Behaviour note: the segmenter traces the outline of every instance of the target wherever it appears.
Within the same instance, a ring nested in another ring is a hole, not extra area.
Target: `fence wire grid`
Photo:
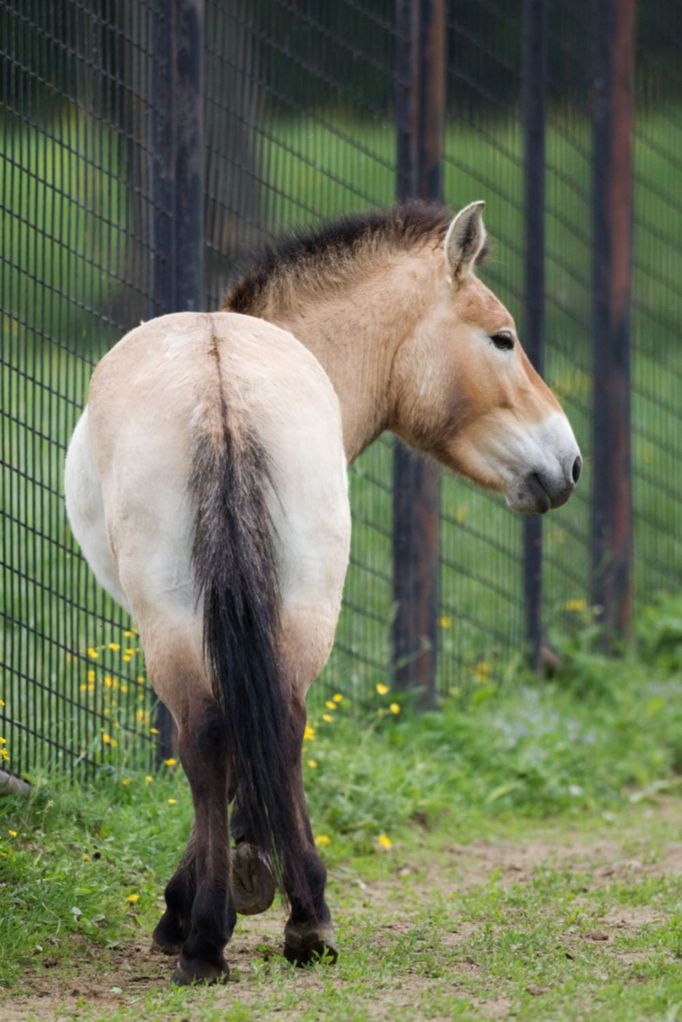
[[[53,766],[153,765],[156,745],[152,697],[133,625],[98,587],[69,534],[61,493],[65,448],[86,398],[89,376],[100,357],[130,328],[160,312],[154,283],[168,256],[154,226],[162,215],[154,185],[155,133],[166,112],[155,107],[156,29],[170,9],[164,0],[124,4],[109,0],[2,0],[0,10],[1,87],[2,504],[3,672],[0,707],[1,767],[28,776]],[[392,204],[396,192],[395,57],[397,34],[393,1],[206,0],[204,7],[204,308],[215,309],[239,256],[265,238],[347,212]],[[677,184],[682,166],[682,82],[676,50],[682,12],[667,0],[654,0],[637,11],[632,411],[637,600],[680,586],[682,349],[679,344],[682,215]],[[548,636],[589,612],[592,384],[591,315],[591,68],[585,33],[594,4],[556,0],[548,14],[546,162],[546,377],[564,405],[586,456],[586,474],[574,499],[545,521],[542,611]],[[486,222],[496,244],[484,278],[523,322],[522,6],[520,0],[467,0],[447,6],[447,112],[444,161],[444,198],[455,210],[477,197],[487,199]],[[524,654],[522,523],[489,495],[449,476],[442,481],[438,691],[465,691],[503,676]],[[382,437],[350,471],[354,529],[349,573],[334,653],[312,696],[317,706],[335,690],[362,704],[390,676],[392,443]]]

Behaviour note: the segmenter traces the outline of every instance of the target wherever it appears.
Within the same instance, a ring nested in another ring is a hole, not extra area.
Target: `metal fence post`
[[[204,242],[203,219],[203,92],[204,10],[203,0],[157,0],[154,7],[152,101],[153,168],[152,173],[153,203],[151,238],[153,315],[200,309],[203,302],[203,264]],[[172,755],[174,736],[173,720],[164,704],[158,703],[154,724],[158,730],[157,756],[160,760]]]
[[[409,451],[401,442],[396,441],[394,449],[393,480],[393,588],[395,611],[392,628],[392,666],[395,685],[401,689],[419,689],[422,707],[435,706],[438,632],[440,475],[437,467]],[[442,195],[442,158],[445,109],[445,0],[396,0],[397,47],[397,86],[396,109],[397,152],[397,198],[441,199]]]
[[[634,40],[634,0],[594,0],[593,101],[593,355],[594,377],[592,530],[592,598],[599,608],[607,644],[628,634],[632,609],[633,524],[631,475],[630,372],[633,175],[632,163]]]
[[[524,268],[524,346],[530,360],[539,373],[543,372],[545,317],[545,111],[546,89],[546,0],[524,0],[522,32],[522,111],[524,146],[524,209],[525,231]],[[543,635],[542,626],[542,520],[539,515],[524,519],[523,546],[524,597],[526,617],[526,632],[532,666],[537,670],[540,664]]]

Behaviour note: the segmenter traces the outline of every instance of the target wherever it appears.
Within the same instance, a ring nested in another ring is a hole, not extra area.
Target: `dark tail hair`
[[[273,545],[273,533],[265,497],[269,482],[268,459],[258,438],[240,421],[238,430],[232,426],[219,374],[217,399],[196,435],[191,490],[195,502],[194,572],[203,601],[204,658],[211,673],[214,695],[222,714],[233,790],[238,792],[241,820],[248,838],[269,854],[277,878],[281,885],[285,871],[289,896],[310,905],[310,889],[303,866],[303,846],[297,823],[292,780],[291,748],[294,729],[290,692],[286,691],[276,647],[280,603]],[[220,359],[214,338],[211,351],[220,375]]]

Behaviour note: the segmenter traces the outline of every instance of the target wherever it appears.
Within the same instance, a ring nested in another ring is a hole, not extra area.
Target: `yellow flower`
[[[150,712],[143,708],[139,708],[136,712],[135,716],[138,724],[144,725],[149,724],[150,718]]]
[[[128,630],[124,630],[123,635],[128,638],[130,637],[134,637],[136,634],[135,630],[130,629],[126,629]]]
[[[102,733],[102,741],[106,744],[111,744],[112,742],[111,736],[107,733]]]
[[[86,676],[87,682],[91,683],[95,682],[96,678],[96,671],[93,669],[88,669]]]
[[[173,757],[170,757],[164,760],[164,764],[170,767],[177,765],[177,759]]]
[[[565,609],[570,612],[577,613],[584,611],[587,607],[586,601],[582,599],[570,599],[565,604]]]
[[[87,647],[87,655],[92,659],[97,659],[99,656],[99,652],[93,647]]]
[[[452,625],[452,618],[446,615],[442,615],[439,620],[439,624],[442,629],[449,629]]]
[[[392,840],[385,834],[382,833],[378,836],[377,841],[377,845],[381,848],[385,850],[389,850],[392,848],[393,844]]]
[[[336,703],[331,700],[327,700],[325,703],[326,708],[332,711],[335,711],[337,707]]]
[[[114,679],[110,675],[105,675],[103,679],[104,686],[107,688],[111,688],[114,687]]]
[[[325,847],[331,845],[331,839],[328,835],[324,834],[319,834],[314,837],[315,843],[318,847]]]
[[[134,655],[138,652],[138,648],[128,648],[125,650],[125,654],[131,656],[131,657]]]
[[[317,760],[313,759],[308,759],[307,762],[308,768],[309,766],[312,770],[313,769],[317,768],[318,764]]]
[[[304,741],[313,741],[315,738],[315,729],[310,725],[306,725],[304,735]]]
[[[7,761],[11,758],[10,757],[8,750],[5,748],[0,748],[0,757],[3,761]]]
[[[1,737],[0,735],[0,745],[6,744],[7,740],[5,737]]]
[[[327,723],[332,723],[334,719],[334,717],[330,714],[323,714],[322,716],[322,720]]]
[[[376,692],[380,695],[386,695],[390,690],[388,685],[381,683],[377,683],[375,686]]]
[[[122,661],[125,663],[129,663],[132,659],[131,655],[126,654],[122,657]]]
[[[4,700],[0,699],[0,708],[5,706],[6,705]]]
[[[121,783],[126,786],[130,784],[130,778],[124,777],[126,778],[122,778]]]
[[[153,727],[149,729],[150,734],[154,735],[158,735],[159,734],[159,730],[156,728]]]
[[[177,804],[177,800],[174,798],[169,798],[167,801],[169,805],[173,806]]]
[[[17,831],[12,829],[8,829],[8,835],[13,838],[17,837]]]
[[[390,712],[394,715],[400,714],[401,710],[400,704],[396,702],[392,702],[389,707]]]
[[[137,676],[136,681],[140,684],[144,684],[146,680],[144,676],[140,675],[141,676]]]
[[[140,897],[139,893],[134,893],[126,896],[126,901],[131,904],[135,904],[139,901]]]
[[[83,853],[82,858],[82,862],[86,862],[90,861],[90,855],[87,853]]]
[[[148,784],[152,784],[154,779],[152,775],[145,775],[144,781]]]
[[[332,698],[335,703],[340,703],[343,701],[344,697],[343,695],[339,693],[335,693]]]
[[[121,648],[119,643],[114,642],[110,642],[107,644],[107,648],[113,651],[117,651]]]
[[[473,672],[479,681],[485,681],[492,671],[492,666],[489,662],[481,661],[473,667]]]

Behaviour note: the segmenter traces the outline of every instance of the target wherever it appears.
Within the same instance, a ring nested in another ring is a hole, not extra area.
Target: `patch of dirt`
[[[565,833],[539,828],[528,840],[481,840],[465,845],[447,843],[438,854],[399,858],[398,849],[394,850],[394,873],[385,879],[364,882],[348,868],[332,873],[331,898],[336,884],[357,892],[354,925],[360,925],[363,914],[373,922],[383,919],[381,930],[388,945],[411,928],[418,909],[451,891],[471,889],[495,878],[505,885],[530,883],[543,869],[560,870],[586,876],[586,890],[648,877],[682,876],[682,843],[659,844],[655,856],[648,847],[646,817],[675,822],[680,818],[680,802],[662,802],[660,806],[648,807],[605,836],[576,834],[567,842]],[[72,971],[65,969],[61,961],[47,956],[28,967],[20,983],[20,990],[0,991],[0,1019],[4,1022],[91,1019],[95,1003],[98,1017],[104,1018],[121,1008],[133,1010],[149,994],[167,987],[175,962],[153,950],[144,939],[105,951],[77,937]],[[262,916],[242,917],[227,954],[232,976],[225,992],[226,1004],[237,995],[240,1002],[256,1007],[263,994],[254,976],[280,955],[285,914],[281,906]],[[580,954],[585,941],[600,942],[623,962],[635,964],[647,955],[644,950],[628,951],[610,947],[618,936],[661,921],[662,911],[651,906],[624,906],[611,909],[583,932],[568,932],[563,942],[567,959]],[[419,992],[426,996],[433,981],[427,976],[411,973],[396,979],[395,987],[382,992],[381,1000],[362,1010],[368,1018],[380,1020],[391,1017],[391,1010],[416,1004]],[[441,946],[457,951],[477,934],[479,926],[457,919],[451,929],[440,933]],[[303,999],[306,991],[321,990],[331,979],[327,969],[299,971],[293,981]],[[476,1000],[481,1017],[493,1019],[509,1018],[511,1003],[506,997]],[[481,969],[474,958],[458,954],[452,977],[453,990]],[[296,1012],[278,1011],[277,1020],[297,1022]],[[538,988],[527,991],[538,997],[545,991]]]

